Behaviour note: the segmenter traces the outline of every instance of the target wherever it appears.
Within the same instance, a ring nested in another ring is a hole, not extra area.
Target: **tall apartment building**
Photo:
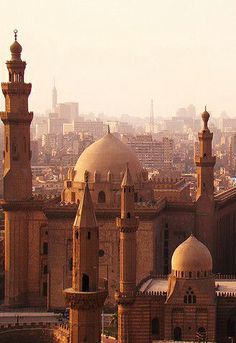
[[[138,158],[145,168],[156,169],[162,169],[171,168],[173,164],[173,148],[174,144],[172,139],[164,137],[160,140],[154,140],[151,135],[138,135],[136,136],[123,136],[122,140],[135,152]]]

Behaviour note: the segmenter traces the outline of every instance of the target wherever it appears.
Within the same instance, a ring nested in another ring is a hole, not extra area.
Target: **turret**
[[[116,301],[118,305],[118,343],[126,343],[130,342],[129,332],[129,312],[131,309],[132,305],[135,301],[136,281],[136,232],[138,228],[138,219],[135,215],[134,204],[134,195],[135,191],[133,182],[128,165],[127,165],[121,186],[121,216],[117,218],[116,223],[120,236],[120,278],[119,291],[116,292]]]
[[[104,302],[107,296],[107,292],[106,283],[99,283],[99,229],[97,223],[89,188],[86,181],[83,197],[77,212],[73,227],[73,267],[72,288],[65,290],[66,300],[70,309],[70,343],[95,343],[100,342],[101,334],[101,313]]]

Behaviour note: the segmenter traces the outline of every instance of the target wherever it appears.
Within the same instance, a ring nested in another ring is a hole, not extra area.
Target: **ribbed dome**
[[[82,153],[77,162],[74,169],[75,173],[74,181],[80,182],[84,182],[84,175],[86,170],[89,174],[89,181],[92,181],[95,173],[100,177],[100,181],[105,181],[109,172],[110,172],[113,181],[121,182],[122,178],[122,174],[125,171],[127,162],[129,163],[129,168],[134,182],[137,182],[142,171],[142,167],[138,159],[134,153],[130,149],[127,145],[122,142],[117,138],[110,133],[107,133],[106,135],[91,145]]]
[[[192,235],[190,237],[177,247],[173,254],[171,263],[172,265],[172,272],[177,273],[177,276],[184,277],[189,277],[189,274],[194,277],[206,276],[212,271],[212,258],[210,252],[207,247]]]

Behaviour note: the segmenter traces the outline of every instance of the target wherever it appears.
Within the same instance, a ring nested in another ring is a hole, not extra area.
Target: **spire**
[[[127,186],[134,186],[133,180],[131,175],[130,172],[128,164],[128,161],[127,164],[124,176],[122,181],[121,186],[123,188]]]
[[[82,228],[93,228],[98,226],[95,214],[92,200],[88,185],[88,182],[86,182],[83,197],[79,207],[77,213],[74,223],[74,226]]]
[[[107,130],[108,129],[107,133],[110,134],[110,125],[108,124]]]
[[[150,110],[150,133],[154,133],[154,104],[153,99],[151,99]]]

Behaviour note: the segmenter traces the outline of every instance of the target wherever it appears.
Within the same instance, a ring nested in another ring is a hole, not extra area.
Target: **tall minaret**
[[[127,166],[121,186],[122,189],[121,194],[121,217],[118,217],[116,223],[120,233],[120,287],[119,292],[116,293],[116,299],[118,306],[118,343],[126,343],[130,342],[129,319],[129,312],[135,300],[136,280],[136,233],[139,221],[137,217],[135,217],[134,204],[134,185],[128,166]]]
[[[55,84],[55,78],[54,80],[54,84],[52,92],[52,112],[55,113],[56,113],[57,99],[57,90]]]
[[[32,195],[32,177],[30,159],[31,161],[30,140],[30,125],[33,117],[33,113],[28,111],[28,97],[31,91],[31,83],[24,83],[24,73],[26,65],[26,62],[22,61],[21,58],[22,47],[17,40],[17,30],[15,30],[15,42],[10,46],[11,56],[11,60],[6,62],[9,75],[9,82],[1,84],[2,90],[5,97],[5,111],[0,113],[1,119],[4,124],[4,167],[3,178],[4,200],[11,201],[17,201],[28,200]]]
[[[197,181],[196,204],[196,234],[197,238],[201,241],[208,247],[211,252],[214,261],[215,258],[215,253],[214,249],[215,245],[214,240],[215,235],[214,230],[214,167],[216,160],[215,156],[212,155],[212,145],[213,133],[209,131],[208,125],[208,121],[210,116],[205,107],[205,111],[202,114],[202,119],[204,125],[202,131],[198,133],[199,141],[199,154],[195,157],[195,161],[197,169]]]
[[[150,112],[150,133],[154,133],[154,124],[155,126],[154,119],[154,104],[153,99],[151,99]]]
[[[30,139],[30,125],[33,117],[33,113],[28,111],[28,97],[31,91],[31,84],[24,82],[24,74],[26,63],[21,60],[22,47],[17,40],[17,30],[15,30],[15,42],[10,46],[11,55],[11,59],[6,62],[9,78],[9,82],[1,84],[2,90],[5,97],[5,111],[0,113],[1,119],[4,125],[4,142],[3,200],[0,202],[4,210],[5,220],[5,305],[10,306],[26,306],[28,299],[28,293],[31,286],[28,282],[28,270],[29,266],[28,251],[29,229],[29,218],[31,217],[32,193],[32,185]]]
[[[107,290],[104,281],[100,288],[99,281],[99,230],[88,185],[86,181],[83,197],[74,222],[73,229],[73,269],[72,288],[68,289],[64,291],[67,302],[70,308],[70,343],[95,343],[100,342],[101,336],[101,313],[104,302],[107,296]]]
[[[213,199],[214,193],[214,166],[216,161],[216,157],[212,155],[212,145],[213,133],[209,131],[208,125],[208,121],[210,116],[205,107],[205,111],[202,114],[202,118],[204,126],[202,130],[198,135],[199,139],[199,155],[195,156],[195,161],[197,169],[197,189],[196,200],[203,195],[207,195],[211,199]]]

